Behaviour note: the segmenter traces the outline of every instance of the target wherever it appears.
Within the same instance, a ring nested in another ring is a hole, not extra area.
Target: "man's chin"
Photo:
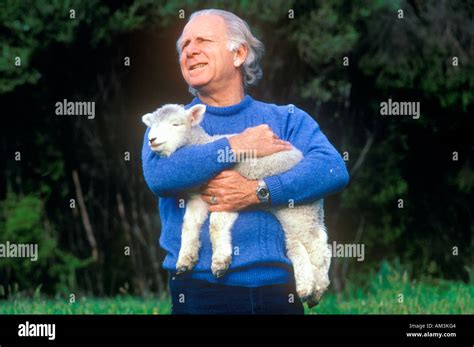
[[[189,86],[194,89],[198,91],[205,91],[206,87],[209,83],[209,81],[191,81],[191,83],[188,83]]]

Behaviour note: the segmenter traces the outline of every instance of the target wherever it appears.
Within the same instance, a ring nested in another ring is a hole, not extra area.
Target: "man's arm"
[[[327,195],[341,190],[348,183],[349,177],[345,164],[339,154],[321,131],[317,123],[307,114],[297,109],[295,113],[289,115],[285,126],[282,130],[282,137],[290,142],[304,153],[304,158],[299,164],[287,172],[277,175],[263,178],[270,193],[270,205],[288,204],[290,199],[297,203],[317,200]],[[234,170],[225,170],[205,185],[201,191],[203,200],[210,204],[209,210],[213,212],[222,211],[238,211],[249,206],[260,203],[256,193],[258,181],[247,179]],[[251,142],[264,136],[255,136],[249,131],[248,138],[232,137],[230,141],[232,148],[236,147],[240,150],[247,150],[261,147]],[[271,133],[266,136],[274,136],[269,127],[260,125],[259,129],[266,129]],[[217,203],[211,204],[211,196],[217,197]],[[275,139],[281,147],[284,141]],[[266,157],[266,151],[256,151]]]
[[[146,130],[142,151],[142,162],[144,178],[149,188],[156,196],[165,197],[178,195],[182,191],[197,186],[204,183],[216,175],[220,172],[233,166],[232,162],[218,161],[220,150],[226,151],[226,147],[230,147],[229,142],[227,138],[223,138],[207,144],[186,146],[177,150],[169,157],[160,157],[152,151],[148,145],[148,135],[149,129]]]
[[[297,166],[284,173],[264,178],[270,193],[270,199],[271,205],[278,205],[287,204],[291,201],[298,203],[318,200],[329,194],[341,191],[349,183],[349,175],[345,164],[340,155],[322,132],[318,124],[304,111],[295,108],[295,113],[288,115],[288,121],[282,135],[283,139],[288,141],[303,152],[304,158]]]

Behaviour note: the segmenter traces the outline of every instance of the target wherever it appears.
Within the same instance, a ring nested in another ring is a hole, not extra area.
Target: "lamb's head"
[[[201,104],[197,104],[185,111],[184,105],[167,104],[153,112],[142,116],[142,120],[150,129],[148,136],[148,144],[152,150],[161,156],[169,156],[182,146],[186,145],[192,128],[199,125],[204,117],[206,106]]]

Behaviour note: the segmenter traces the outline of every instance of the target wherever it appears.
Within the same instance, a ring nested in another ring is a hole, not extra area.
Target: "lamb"
[[[324,220],[323,202],[320,200],[315,202],[292,207],[282,206],[274,207],[268,206],[264,208],[275,215],[284,230],[287,255],[293,265],[297,293],[301,300],[311,307],[317,304],[330,283],[328,275],[331,257]],[[153,112],[143,115],[142,120],[150,129],[148,136],[150,148],[160,156],[169,156],[182,146],[205,144],[234,134],[209,136],[200,125],[207,106],[198,104],[185,111],[183,105],[167,104]],[[201,199],[198,190],[190,190],[183,222],[181,246],[176,267],[178,274],[191,270],[198,260],[200,244],[200,231],[209,214],[207,203]],[[231,229],[238,216],[238,212],[212,212],[210,216],[209,229],[213,252],[211,270],[215,277],[223,276],[231,264],[232,250]],[[284,172],[292,168],[303,159],[302,153],[294,147],[289,151],[282,151],[265,157],[242,161],[233,166],[235,170],[248,179],[259,179]]]

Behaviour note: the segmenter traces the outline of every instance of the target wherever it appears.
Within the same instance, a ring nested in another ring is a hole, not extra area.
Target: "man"
[[[238,134],[208,144],[183,147],[167,158],[160,158],[149,149],[146,132],[142,154],[144,177],[150,189],[159,198],[159,207],[162,224],[160,243],[167,253],[163,267],[170,272],[170,289],[174,314],[303,314],[303,307],[296,296],[291,263],[285,253],[284,233],[277,219],[270,213],[254,207],[261,205],[284,205],[318,200],[329,194],[340,191],[348,182],[348,174],[343,160],[321,131],[317,123],[305,112],[293,106],[278,106],[257,101],[245,93],[246,87],[256,83],[261,76],[260,61],[263,54],[263,44],[253,36],[245,22],[230,12],[218,10],[203,10],[193,14],[177,42],[181,72],[191,91],[196,97],[186,108],[199,103],[207,105],[206,114],[201,126],[210,134]],[[190,273],[176,275],[176,263],[181,243],[181,229],[185,210],[179,199],[183,192],[192,187],[201,187],[202,198],[208,203],[210,211],[239,211],[239,216],[232,230],[233,253],[231,266],[224,277],[215,278],[210,270],[212,251],[209,235],[209,220],[204,224],[201,234],[201,248],[198,262]],[[262,157],[291,148],[290,143],[302,151],[305,157],[296,167],[284,173],[259,180],[248,180],[233,170],[234,162],[219,160],[219,153],[248,151]]]

